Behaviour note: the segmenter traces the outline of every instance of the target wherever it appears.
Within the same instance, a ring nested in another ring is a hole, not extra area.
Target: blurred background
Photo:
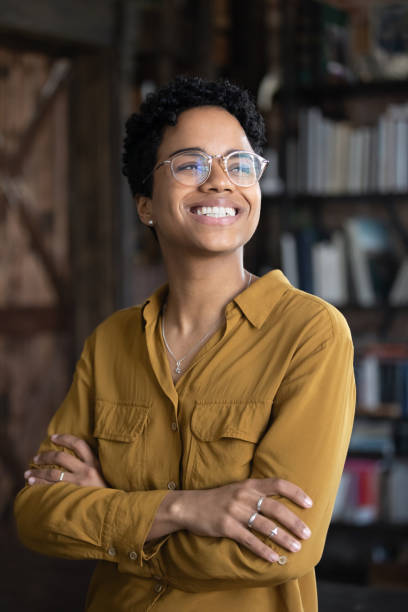
[[[194,0],[0,0],[0,484],[1,610],[81,610],[92,564],[46,558],[24,550],[15,538],[11,501],[23,482],[23,471],[45,433],[46,426],[65,394],[84,340],[97,324],[115,310],[141,301],[166,278],[152,234],[138,223],[130,194],[120,171],[124,121],[149,93],[179,73],[229,78],[252,91],[266,120],[268,144],[264,154],[271,162],[262,183],[263,209],[260,225],[246,252],[246,266],[257,275],[280,267],[295,286],[333,302],[347,317],[355,341],[358,402],[356,423],[323,559],[317,568],[321,611],[408,609],[408,1],[332,0]]]

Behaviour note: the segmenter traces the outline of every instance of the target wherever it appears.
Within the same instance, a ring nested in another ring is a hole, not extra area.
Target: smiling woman
[[[239,610],[243,612],[316,612],[317,604],[314,568],[321,556],[351,432],[354,407],[353,349],[349,329],[340,312],[322,300],[293,288],[279,269],[259,279],[243,268],[243,249],[257,228],[261,206],[260,178],[267,161],[261,157],[264,134],[263,121],[248,94],[230,83],[181,77],[151,96],[128,121],[123,164],[142,223],[156,231],[169,281],[141,305],[121,310],[102,322],[86,342],[70,391],[49,426],[48,435],[25,475],[28,483],[16,500],[15,512],[20,536],[26,545],[46,554],[99,560],[88,594],[87,609],[94,612],[156,609],[165,612]]]

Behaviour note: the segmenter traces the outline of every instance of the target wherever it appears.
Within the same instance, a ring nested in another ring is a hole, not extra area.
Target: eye
[[[175,168],[176,172],[198,172],[202,171],[202,166],[197,162],[189,162],[187,163],[177,164]]]
[[[206,172],[207,166],[207,161],[199,155],[194,155],[191,154],[187,155],[182,155],[178,157],[173,160],[173,168],[176,173],[190,174],[195,175],[200,175]]]

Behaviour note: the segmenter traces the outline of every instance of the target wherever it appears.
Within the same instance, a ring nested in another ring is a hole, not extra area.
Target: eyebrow
[[[198,147],[193,147],[183,148],[175,151],[169,155],[169,159],[179,153],[193,151],[202,152],[207,154],[207,152],[203,149],[202,148],[197,146]],[[230,153],[234,151],[240,151],[244,149],[240,149],[232,148],[225,152],[224,155],[228,155]],[[249,150],[248,153],[250,153]]]

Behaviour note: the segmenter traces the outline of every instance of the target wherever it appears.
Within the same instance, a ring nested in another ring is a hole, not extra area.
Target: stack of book
[[[362,525],[363,524],[369,524],[378,520],[382,517],[381,490],[381,482],[383,474],[382,462],[379,460],[352,458],[348,458],[346,462],[335,504],[333,515],[333,520]]]
[[[317,195],[339,195],[354,194],[408,192],[408,104],[394,105],[389,106],[384,114],[379,117],[376,124],[371,126],[355,126],[349,121],[335,121],[325,117],[320,109],[313,107],[300,111],[299,120],[298,139],[288,139],[286,154],[287,158],[287,189],[290,194],[302,193]]]
[[[366,348],[365,352],[356,359],[355,370],[357,389],[357,403],[361,411],[374,415],[408,418],[408,346],[404,344],[375,344]]]
[[[284,232],[281,236],[281,265],[283,271],[293,285],[307,292],[315,294],[336,305],[341,306],[351,303],[365,307],[369,307],[388,303],[394,306],[408,305],[408,261],[401,261],[401,254],[396,247],[397,243],[390,227],[381,221],[370,217],[352,217],[347,219],[341,228],[329,235],[324,235],[311,225],[292,232]]]

